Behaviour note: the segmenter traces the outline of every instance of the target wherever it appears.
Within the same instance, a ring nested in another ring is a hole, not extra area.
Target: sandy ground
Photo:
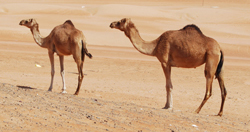
[[[0,103],[0,131],[134,131],[142,132],[147,131],[250,131],[250,77],[250,2],[246,0],[215,0],[205,1],[192,0],[188,1],[182,0],[133,0],[120,1],[114,0],[100,1],[94,0],[88,1],[74,0],[62,2],[58,0],[47,0],[37,1],[25,0],[21,2],[17,0],[1,1],[0,8]],[[193,113],[200,104],[204,96],[205,88],[204,65],[194,69],[172,68],[172,80],[174,88],[173,96],[174,102],[174,110],[168,110],[162,109],[165,103],[166,98],[164,74],[159,63],[156,58],[143,55],[134,49],[128,38],[120,31],[110,29],[108,24],[125,17],[130,17],[137,27],[143,39],[148,40],[154,39],[167,30],[180,29],[186,25],[194,23],[200,27],[204,34],[218,40],[225,54],[224,72],[225,76],[225,84],[228,92],[222,117],[215,116],[219,111],[221,100],[219,85],[216,79],[213,84],[213,94],[199,114]],[[21,19],[35,18],[39,24],[40,31],[43,36],[47,36],[54,27],[69,19],[73,22],[78,29],[82,30],[87,39],[89,52],[93,55],[93,59],[86,59],[84,65],[84,81],[78,96],[73,95],[77,86],[77,72],[76,65],[71,56],[65,57],[65,70],[67,94],[60,94],[62,85],[58,58],[55,54],[55,65],[56,71],[53,92],[47,92],[50,82],[50,65],[47,50],[36,45],[29,29],[18,25]]]

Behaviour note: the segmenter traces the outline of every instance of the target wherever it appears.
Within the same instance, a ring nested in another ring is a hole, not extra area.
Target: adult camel
[[[48,54],[50,59],[51,67],[51,82],[48,91],[52,91],[53,86],[54,72],[55,74],[54,65],[54,54],[55,52],[59,56],[61,72],[62,82],[63,82],[62,93],[67,93],[66,90],[65,80],[64,75],[64,55],[70,55],[72,54],[74,59],[77,64],[78,74],[78,84],[77,89],[74,95],[78,95],[79,93],[82,82],[84,76],[83,71],[83,64],[85,56],[85,54],[90,58],[92,58],[92,56],[88,51],[86,47],[86,40],[81,30],[76,29],[72,22],[69,20],[65,21],[62,25],[56,26],[47,37],[42,37],[40,34],[39,30],[39,26],[35,19],[26,19],[21,21],[20,21],[19,25],[29,27],[35,41],[40,47],[49,49],[48,50]]]
[[[223,62],[224,60],[223,53],[218,43],[213,39],[204,35],[198,27],[194,25],[188,25],[183,28],[179,30],[168,31],[164,32],[161,36],[156,39],[152,41],[145,41],[140,37],[139,33],[134,24],[129,18],[125,18],[118,21],[112,22],[110,25],[111,28],[115,28],[123,31],[130,40],[135,48],[140,52],[147,55],[154,56],[160,61],[166,78],[166,82],[167,100],[164,108],[168,109],[173,107],[172,95],[171,93],[173,89],[170,74],[171,76],[171,67],[195,68],[205,63],[206,90],[205,96],[201,104],[196,111],[196,113],[199,113],[201,109],[206,102],[212,94],[212,87],[213,77],[215,76],[218,80],[220,86],[222,99],[221,106],[218,116],[222,116],[223,112],[223,108],[225,100],[227,94],[224,82],[222,70]]]

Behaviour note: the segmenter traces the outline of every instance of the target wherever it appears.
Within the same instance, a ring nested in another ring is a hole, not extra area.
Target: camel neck
[[[131,26],[128,28],[129,29],[125,31],[125,35],[129,38],[134,47],[140,52],[147,55],[154,56],[155,56],[155,48],[157,45],[157,40],[149,41],[144,41],[139,34],[139,33],[135,26]]]
[[[40,31],[39,33],[38,25],[36,25],[31,28],[30,29],[33,35],[33,37],[36,43],[41,47],[46,48],[46,46],[44,42],[44,38],[42,37],[41,36]]]

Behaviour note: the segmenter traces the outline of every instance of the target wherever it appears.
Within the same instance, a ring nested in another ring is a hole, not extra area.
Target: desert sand
[[[250,36],[250,0],[188,0],[109,0],[105,1],[91,0],[73,0],[69,1],[49,0],[34,1],[30,0],[11,0],[7,1],[1,0],[0,9],[0,118],[0,131],[74,131],[134,131],[139,132],[158,131],[250,131]],[[194,69],[172,68],[172,81],[174,89],[173,94],[174,107],[171,111],[163,109],[166,100],[165,79],[161,66],[156,58],[140,54],[132,45],[127,37],[120,31],[110,29],[109,24],[124,17],[131,18],[144,40],[153,40],[167,30],[178,30],[189,24],[197,24],[205,35],[213,38],[218,41],[225,54],[224,72],[225,82],[228,94],[226,100],[222,117],[215,116],[219,111],[221,100],[220,89],[216,79],[213,83],[213,95],[204,106],[199,114],[194,113],[204,97],[205,91],[204,65]],[[73,95],[77,86],[77,68],[72,56],[65,57],[65,73],[67,94],[61,94],[62,83],[60,73],[59,59],[55,53],[55,67],[56,71],[53,92],[48,92],[50,81],[50,64],[47,50],[39,47],[34,41],[29,29],[19,25],[20,20],[34,17],[38,23],[41,34],[46,37],[54,27],[63,23],[67,20],[71,20],[78,29],[82,30],[87,40],[89,52],[93,55],[93,59],[86,58],[84,64],[84,77],[82,86],[78,96]]]

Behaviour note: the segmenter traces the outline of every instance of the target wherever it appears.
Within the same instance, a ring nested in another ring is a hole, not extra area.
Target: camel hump
[[[182,30],[187,30],[191,29],[192,30],[193,29],[197,31],[201,34],[203,34],[199,27],[193,24],[185,26]]]
[[[70,25],[74,27],[74,25],[71,20],[68,20],[64,22],[64,26],[66,24]]]

